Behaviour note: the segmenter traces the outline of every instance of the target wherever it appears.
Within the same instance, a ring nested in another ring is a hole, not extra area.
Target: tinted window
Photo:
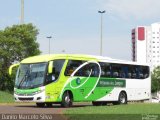
[[[100,63],[102,72],[101,73],[101,77],[106,77],[121,78],[137,79],[144,79],[148,77],[149,77],[149,68],[148,66],[132,65],[123,64],[111,63],[106,63],[102,62]]]
[[[138,71],[137,73],[138,66],[132,65],[128,65],[128,71],[127,78],[138,78]]]
[[[56,81],[58,79],[62,68],[65,60],[54,60],[53,63],[53,68],[52,73],[47,75],[46,83],[47,82],[48,83]]]
[[[112,64],[111,68],[112,70],[112,77],[123,78],[125,78],[125,73],[122,68],[123,68],[123,65],[121,64]]]
[[[138,72],[138,77],[139,79],[143,79],[149,77],[149,67],[145,66],[139,66],[137,70]]]
[[[111,77],[111,65],[108,63],[100,63],[101,67],[101,77]]]
[[[74,76],[79,76],[86,77],[90,76],[91,77],[97,77],[99,74],[99,68],[97,64],[95,63],[87,63],[87,64],[83,66],[76,72]],[[86,62],[86,61],[71,60],[69,60],[65,73],[66,76],[70,76],[78,67]]]
[[[66,76],[70,76],[78,67],[84,63],[84,61],[74,60],[69,60],[66,68],[65,73]]]

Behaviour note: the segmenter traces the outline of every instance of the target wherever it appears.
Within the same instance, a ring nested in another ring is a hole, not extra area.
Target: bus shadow
[[[38,107],[35,105],[16,105],[13,107],[21,108],[25,108],[23,107],[28,108],[55,108],[55,109],[59,108],[63,108],[63,109],[65,108],[60,106],[62,105],[54,105],[54,104],[50,107],[46,107],[48,106],[42,107]],[[77,108],[84,107],[93,106],[91,105],[73,105],[70,107],[64,109]]]

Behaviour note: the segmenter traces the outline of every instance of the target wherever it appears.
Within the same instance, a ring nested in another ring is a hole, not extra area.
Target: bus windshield
[[[21,64],[17,72],[15,83],[15,87],[21,89],[25,89],[38,87],[43,85],[45,78],[44,79],[45,75],[47,66],[47,63],[38,63],[34,64]]]

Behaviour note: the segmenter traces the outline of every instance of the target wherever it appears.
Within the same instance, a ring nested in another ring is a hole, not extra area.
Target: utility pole
[[[47,36],[49,37],[45,37],[49,39],[49,45],[48,43],[49,47],[48,45],[49,49],[49,55],[50,53],[50,39],[53,37],[51,36]]]
[[[100,54],[102,57],[103,45],[103,39],[102,41],[103,37],[103,13],[105,13],[105,11],[99,11],[97,12],[101,14],[101,35],[100,39],[101,37],[100,42]]]
[[[21,24],[24,24],[24,0],[21,0]]]

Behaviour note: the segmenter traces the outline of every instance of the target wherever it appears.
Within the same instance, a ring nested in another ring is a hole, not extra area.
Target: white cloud
[[[103,5],[103,8],[110,12],[110,13],[115,14],[126,19],[127,17],[127,19],[131,17],[133,18],[136,17],[134,18],[139,19],[152,18],[150,17],[154,18],[158,16],[159,18],[160,12],[160,1],[158,0],[106,0],[108,1],[104,1],[102,7]]]

